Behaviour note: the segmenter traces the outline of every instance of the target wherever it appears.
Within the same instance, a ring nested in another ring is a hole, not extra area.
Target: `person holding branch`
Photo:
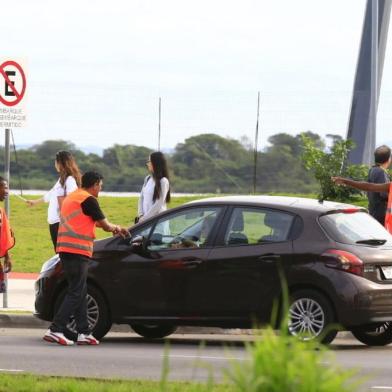
[[[26,200],[26,203],[31,207],[43,202],[49,203],[48,212],[48,216],[49,230],[54,248],[56,248],[57,236],[60,220],[60,213],[62,202],[66,196],[80,187],[81,175],[80,171],[72,154],[67,151],[60,151],[56,153],[55,160],[55,168],[59,174],[59,178],[50,191],[49,191],[42,197],[38,199]]]
[[[387,206],[384,225],[387,230],[392,234],[392,189],[391,182],[379,183],[372,183],[368,182],[356,181],[346,178],[340,177],[332,177],[331,179],[335,184],[340,185],[350,186],[350,187],[364,191],[371,192],[383,192],[388,193],[388,197]]]

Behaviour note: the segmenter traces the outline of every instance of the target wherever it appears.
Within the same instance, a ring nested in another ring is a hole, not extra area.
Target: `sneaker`
[[[65,337],[63,333],[59,332],[53,332],[49,329],[48,329],[43,338],[46,341],[53,343],[57,343],[64,346],[69,346],[74,344],[74,341],[71,340]]]
[[[77,344],[80,345],[98,345],[99,343],[99,341],[91,334],[85,335],[87,334],[80,334],[78,335]]]

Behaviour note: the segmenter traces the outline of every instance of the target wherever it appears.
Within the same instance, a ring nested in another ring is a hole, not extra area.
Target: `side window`
[[[142,237],[147,238],[149,236],[152,226],[152,224],[151,224],[147,226],[132,232],[132,237],[140,236],[144,236]]]
[[[185,211],[182,211],[159,220],[149,238],[147,249],[152,250],[172,249],[201,247],[205,247],[213,226],[221,209],[220,207],[202,207],[200,208],[191,208]]]
[[[288,236],[294,217],[283,212],[272,210],[242,207],[234,208],[225,236],[225,245],[250,245],[271,242],[279,242],[287,240]]]

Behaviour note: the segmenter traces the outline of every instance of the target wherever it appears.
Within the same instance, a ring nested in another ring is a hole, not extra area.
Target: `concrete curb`
[[[32,314],[20,314],[9,312],[11,313],[0,313],[0,328],[22,328],[47,329],[50,323],[51,322],[44,321],[37,318]],[[188,326],[186,327],[179,327],[175,334],[183,334],[202,335],[206,334],[211,335],[251,336],[253,331],[249,329],[226,329],[210,327],[196,327]],[[129,325],[123,324],[113,324],[110,332],[133,332]],[[337,339],[349,339],[353,338],[352,334],[348,331],[338,332]]]

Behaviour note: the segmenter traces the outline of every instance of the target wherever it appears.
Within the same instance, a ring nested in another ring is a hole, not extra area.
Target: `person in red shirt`
[[[7,217],[5,210],[2,208],[0,208],[0,258],[4,258],[4,269],[0,261],[0,293],[4,293],[6,291],[6,287],[4,277],[4,273],[10,272],[12,268],[12,262],[11,257],[8,251],[14,246],[15,242],[14,236]],[[8,182],[2,177],[0,177],[0,201],[4,201],[4,200],[8,195]]]

